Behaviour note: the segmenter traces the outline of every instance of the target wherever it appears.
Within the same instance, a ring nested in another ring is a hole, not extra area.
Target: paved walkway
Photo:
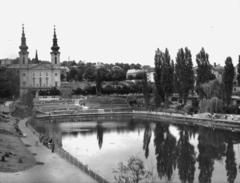
[[[26,133],[26,138],[22,138],[23,143],[31,145],[31,147],[27,147],[31,153],[35,153],[38,154],[34,156],[37,162],[35,166],[27,170],[15,173],[4,173],[0,172],[0,183],[79,183],[77,182],[86,183],[96,183],[96,181],[89,177],[89,176],[82,172],[74,166],[70,164],[56,154],[51,152],[51,150],[47,148],[40,143],[39,142],[39,146],[35,146],[35,142],[39,139],[34,135],[32,133],[25,125],[26,119],[20,121],[19,127],[25,135]]]

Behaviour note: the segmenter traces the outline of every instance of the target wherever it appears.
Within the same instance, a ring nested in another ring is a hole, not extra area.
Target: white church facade
[[[60,89],[61,85],[60,74],[61,76],[60,61],[60,56],[59,47],[57,42],[57,38],[55,29],[54,27],[53,45],[51,48],[51,63],[49,64],[41,64],[43,63],[33,64],[29,63],[28,58],[29,52],[26,50],[28,50],[28,46],[26,44],[26,39],[24,30],[24,26],[22,29],[22,34],[20,50],[19,55],[19,63],[20,85],[20,95],[21,95],[30,89],[38,91],[39,90],[49,89],[53,87]]]

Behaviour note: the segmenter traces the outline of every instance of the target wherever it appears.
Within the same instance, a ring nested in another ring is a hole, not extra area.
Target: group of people
[[[40,133],[39,137],[39,141],[44,145],[52,150],[53,153],[54,151],[55,145],[53,139],[51,138],[47,135],[42,134]]]

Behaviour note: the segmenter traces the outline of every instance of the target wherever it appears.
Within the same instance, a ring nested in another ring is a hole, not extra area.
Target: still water
[[[137,156],[143,160],[146,168],[153,170],[155,182],[199,182],[203,183],[212,182],[240,182],[240,133],[228,131],[206,128],[198,126],[189,126],[182,124],[175,124],[164,121],[151,121],[129,116],[120,116],[118,117],[70,118],[49,120],[43,121],[33,121],[32,124],[38,132],[46,133],[53,137],[61,147],[86,164],[92,169],[108,180],[114,182],[114,175],[113,171],[117,169],[119,162],[126,163],[130,156]]]

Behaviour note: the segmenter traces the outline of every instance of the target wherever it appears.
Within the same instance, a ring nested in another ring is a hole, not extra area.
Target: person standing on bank
[[[52,144],[52,154],[54,151],[55,145],[53,141]]]

